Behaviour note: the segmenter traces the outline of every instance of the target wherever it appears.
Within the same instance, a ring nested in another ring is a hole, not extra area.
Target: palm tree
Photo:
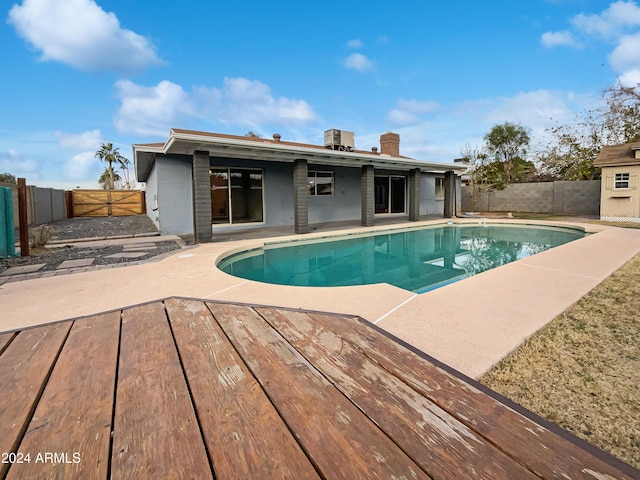
[[[96,152],[95,157],[98,157],[102,161],[107,162],[108,166],[107,169],[109,177],[109,189],[113,191],[114,187],[115,176],[114,174],[113,163],[116,163],[122,166],[127,159],[119,153],[119,148],[114,148],[112,142],[107,143],[102,143],[100,149]]]
[[[112,184],[112,180],[114,183],[121,180],[120,176],[116,171],[112,172],[113,178],[110,174],[109,170],[106,166],[98,180],[98,182],[102,188],[106,190],[111,188]]]
[[[126,158],[123,157],[123,159],[120,163],[120,169],[122,170],[124,177],[123,176],[124,181],[124,185],[123,186],[126,190],[132,188],[130,180],[130,173],[129,169],[130,161]]]

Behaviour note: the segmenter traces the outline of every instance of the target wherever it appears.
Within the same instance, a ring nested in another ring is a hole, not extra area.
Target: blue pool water
[[[310,242],[298,241],[266,245],[262,248],[238,253],[223,259],[217,266],[220,270],[235,276],[256,281],[284,285],[307,286],[338,286],[388,283],[407,290],[422,293],[583,237],[586,233],[573,229],[545,227],[484,225],[463,226],[448,225],[418,229],[379,233],[365,236],[346,236]]]

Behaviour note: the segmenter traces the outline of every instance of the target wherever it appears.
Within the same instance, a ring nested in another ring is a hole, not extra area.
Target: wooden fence
[[[145,192],[140,190],[73,190],[67,194],[67,206],[71,205],[70,217],[124,216],[135,215],[146,213]]]

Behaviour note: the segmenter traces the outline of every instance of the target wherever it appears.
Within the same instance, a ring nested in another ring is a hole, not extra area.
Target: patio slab
[[[150,250],[157,249],[157,246],[154,244],[144,244],[142,245],[128,246],[124,246],[123,249],[124,252],[133,252],[137,251]]]
[[[83,258],[85,259],[67,260],[61,263],[56,269],[67,269],[71,268],[84,267],[92,265],[96,258]]]
[[[104,258],[138,258],[146,255],[149,252],[143,251],[145,252],[126,252],[124,251],[122,252],[110,255]]]
[[[24,265],[26,266],[11,267],[4,271],[0,272],[0,276],[10,276],[15,275],[26,274],[36,272],[47,264],[42,263],[44,264]]]

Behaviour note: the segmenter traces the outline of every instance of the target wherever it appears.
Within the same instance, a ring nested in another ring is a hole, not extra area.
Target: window
[[[321,171],[309,171],[308,175],[309,195],[314,196],[330,196],[334,194],[334,181],[333,172]]]
[[[616,173],[615,175],[614,184],[614,188],[617,189],[628,189],[629,187],[630,175],[629,173]]]
[[[445,198],[444,185],[444,178],[440,177],[436,177],[435,180],[435,199],[438,200],[442,200]]]
[[[405,213],[406,209],[406,177],[402,176],[384,176],[375,176],[374,181],[375,214],[384,214]]]

